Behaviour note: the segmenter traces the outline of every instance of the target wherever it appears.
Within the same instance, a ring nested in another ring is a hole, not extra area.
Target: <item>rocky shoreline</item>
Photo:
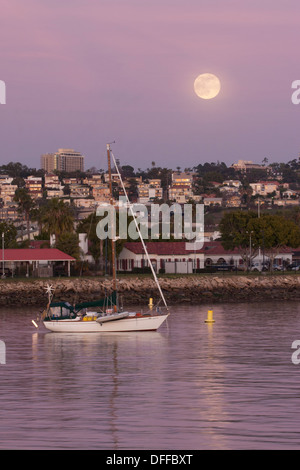
[[[206,275],[194,275],[170,278],[160,278],[160,284],[165,297],[169,305],[183,303],[197,304],[195,303],[211,304],[221,302],[249,302],[275,300],[300,300],[300,275],[265,275],[252,276],[236,275],[228,276]],[[75,278],[68,279],[62,278],[48,280],[40,279],[27,281],[17,280],[0,280],[0,306],[7,306],[38,305],[43,306],[47,304],[47,297],[45,291],[47,284],[51,283],[55,289],[55,300],[64,300],[72,304],[90,300],[95,300],[112,291],[112,280],[107,278]],[[123,277],[118,282],[120,298],[124,300],[124,304],[131,304],[146,305],[152,296],[154,304],[160,298],[154,279],[146,277],[141,278],[137,277]]]

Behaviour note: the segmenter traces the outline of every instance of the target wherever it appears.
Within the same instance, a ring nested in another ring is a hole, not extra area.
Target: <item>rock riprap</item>
[[[169,304],[185,302],[193,303],[218,302],[247,302],[279,299],[292,300],[300,299],[300,275],[260,275],[256,276],[234,275],[230,276],[204,275],[194,275],[170,278],[160,278],[160,284],[166,299]],[[112,280],[107,278],[75,278],[65,279],[60,278],[48,281],[40,279],[24,281],[20,280],[0,280],[0,305],[47,305],[47,298],[45,288],[49,282],[55,288],[55,300],[64,300],[73,304],[90,300],[95,300],[112,291]],[[124,304],[147,304],[151,296],[155,302],[160,298],[154,279],[146,277],[141,278],[129,276],[120,278],[117,283],[121,301],[123,297]]]

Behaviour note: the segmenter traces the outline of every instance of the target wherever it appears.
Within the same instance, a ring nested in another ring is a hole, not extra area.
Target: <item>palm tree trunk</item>
[[[27,235],[29,241],[30,239],[30,225],[29,212],[26,212],[26,216],[27,230]]]

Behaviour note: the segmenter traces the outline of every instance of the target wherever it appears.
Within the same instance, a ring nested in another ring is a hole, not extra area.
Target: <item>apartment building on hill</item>
[[[84,171],[84,157],[81,153],[76,151],[73,149],[58,149],[58,151],[54,153],[49,153],[41,155],[41,168],[45,170],[47,174],[51,174],[54,170],[70,172],[80,171]]]

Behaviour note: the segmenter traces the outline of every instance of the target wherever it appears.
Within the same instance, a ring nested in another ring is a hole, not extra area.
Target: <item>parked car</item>
[[[256,263],[252,263],[251,270],[252,271],[260,271],[258,272],[264,271],[268,271],[269,267],[269,266],[266,262],[265,264],[258,262],[254,262]]]
[[[236,266],[225,263],[221,263],[223,264],[210,265],[209,268],[216,271],[235,271],[237,270]]]
[[[296,271],[300,269],[300,262],[298,261],[294,261],[289,265],[288,264],[287,269],[290,270],[294,270]]]

